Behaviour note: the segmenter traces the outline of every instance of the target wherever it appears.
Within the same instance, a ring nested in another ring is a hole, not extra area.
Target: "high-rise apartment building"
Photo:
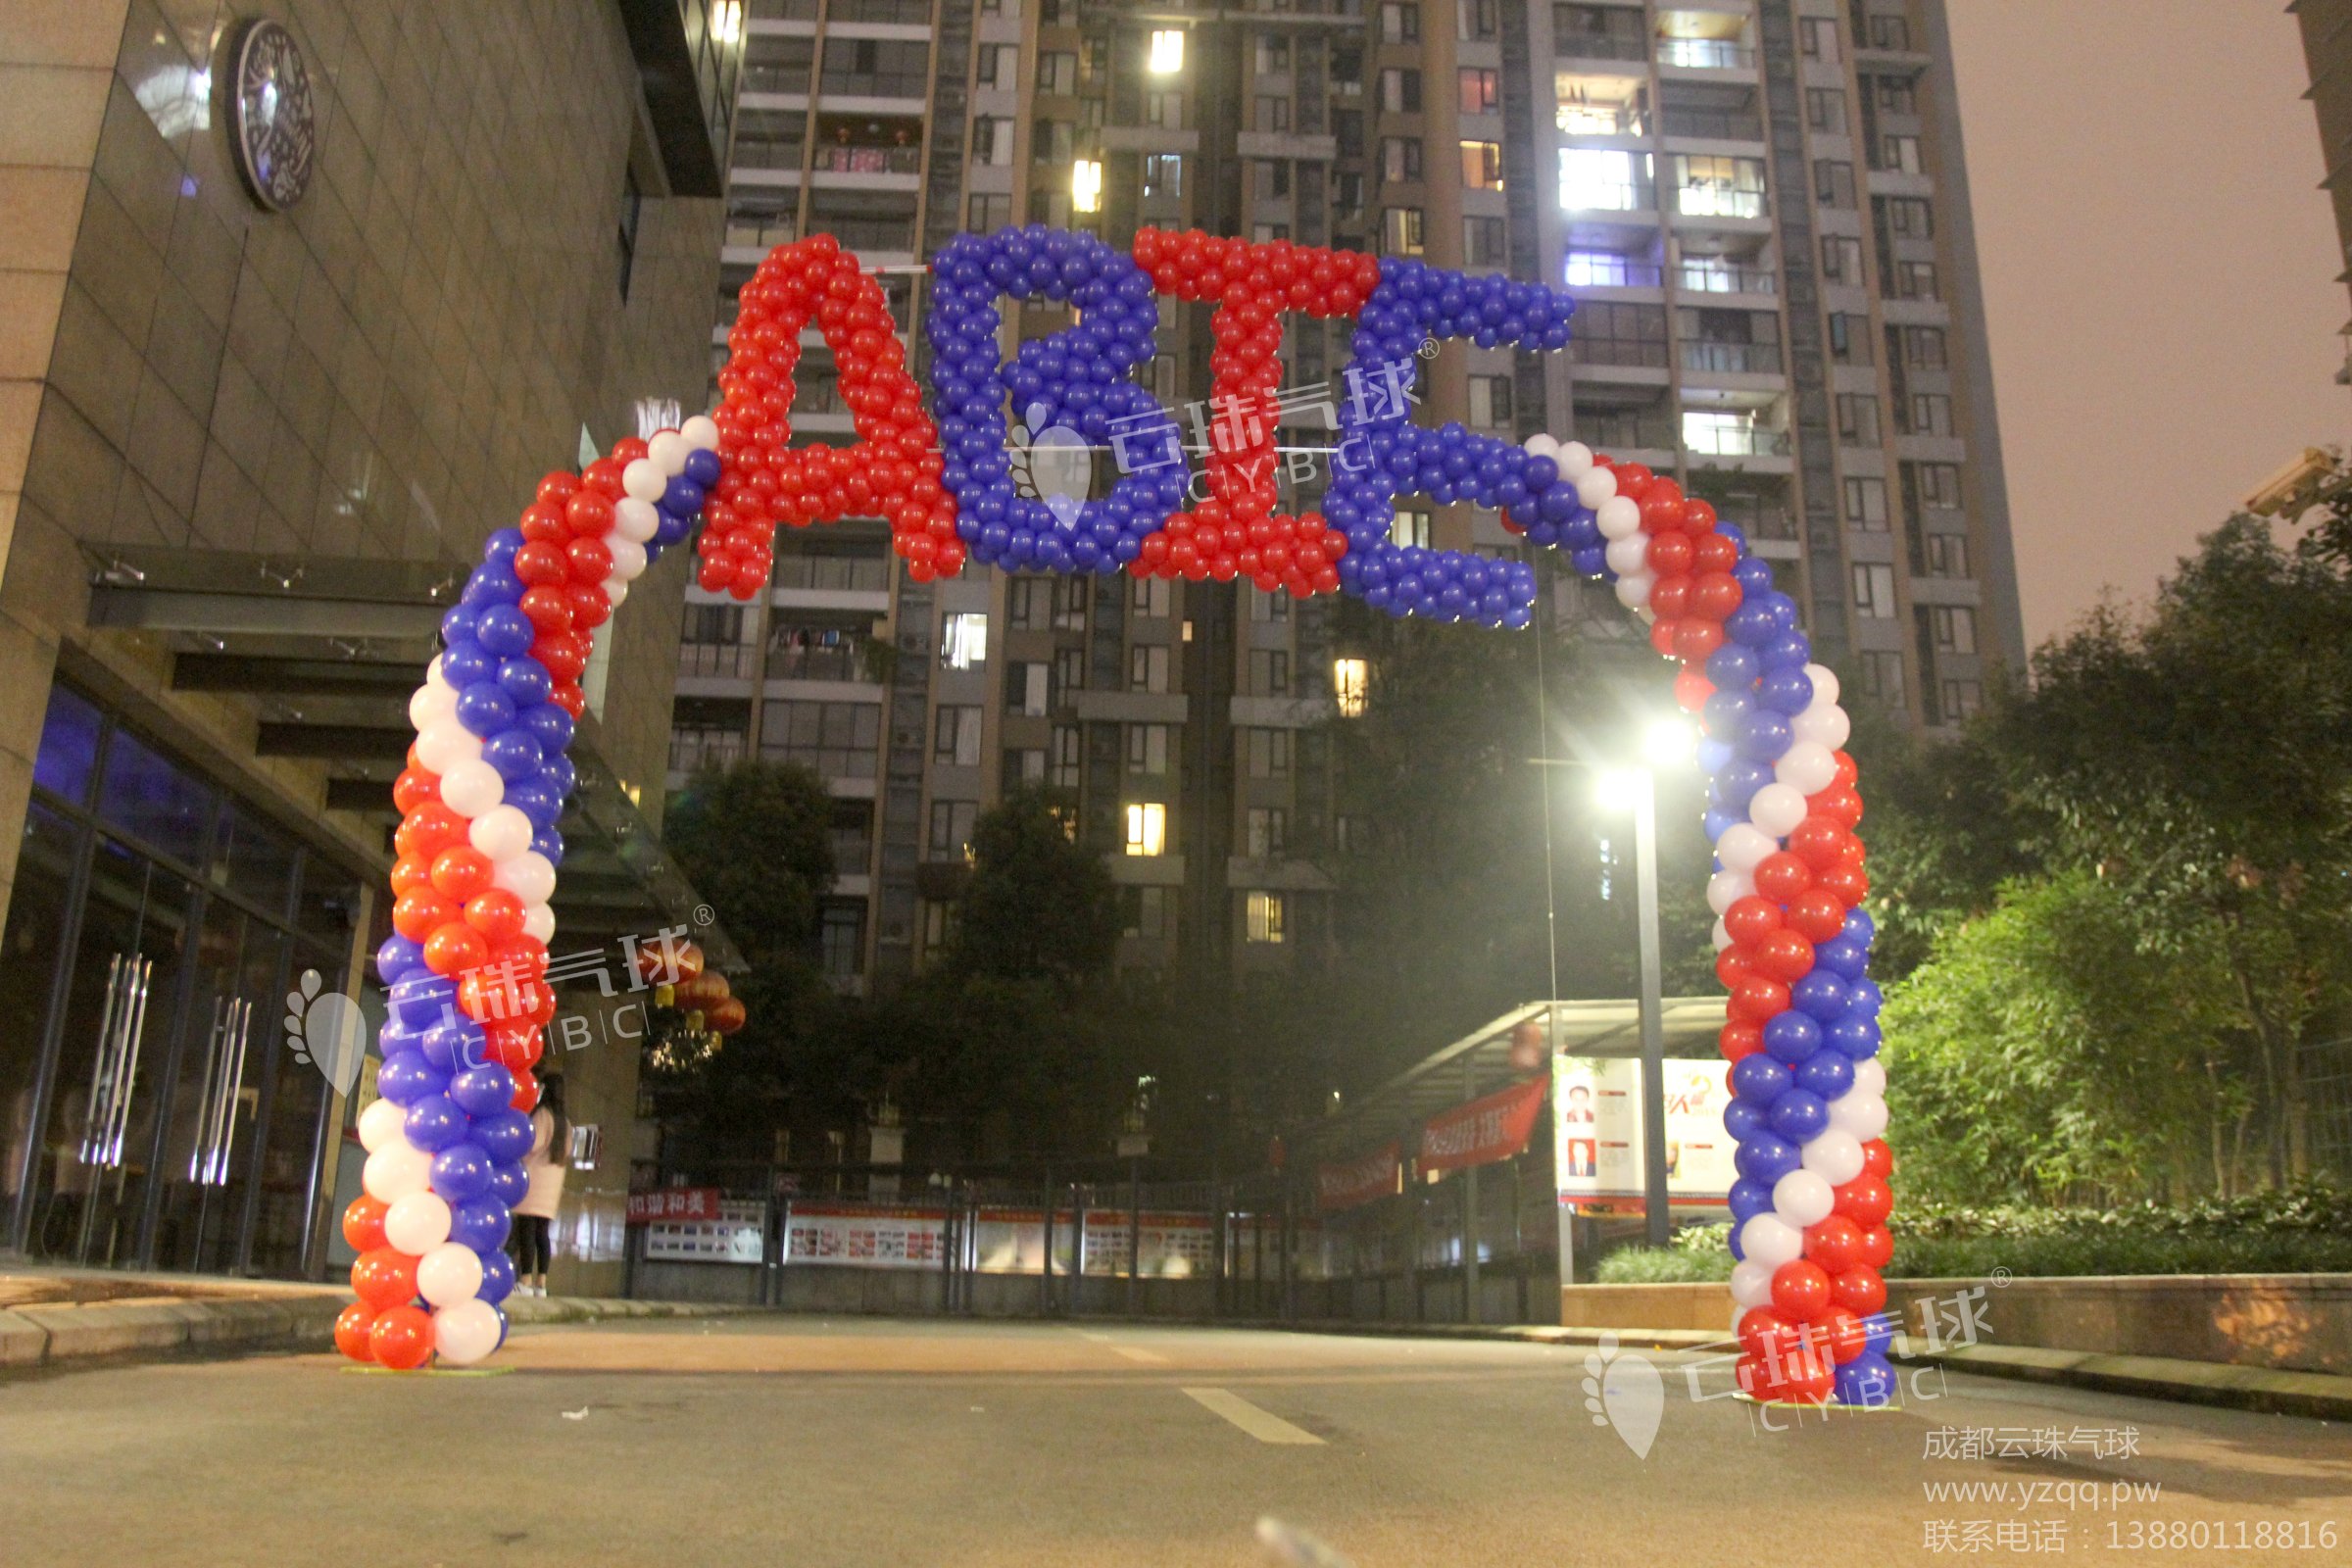
[[[1447,343],[1423,369],[1422,416],[1516,439],[1548,429],[1672,472],[1751,531],[1803,600],[1818,644],[1863,696],[1933,731],[1976,708],[1991,666],[2024,653],[1942,0],[1294,0],[1279,6],[1132,10],[1089,0],[751,0],[731,168],[727,296],[773,243],[830,230],[884,274],[906,329],[924,305],[920,263],[954,234],[1030,220],[1091,229],[1121,245],[1145,224],[1367,251],[1565,285],[1583,299],[1572,352],[1544,357]],[[1009,576],[979,568],[932,585],[903,577],[879,521],[782,539],[772,592],[753,606],[697,594],[682,650],[670,777],[747,753],[809,762],[833,788],[842,877],[825,913],[826,965],[847,988],[910,970],[951,932],[972,819],[1005,790],[1033,782],[1070,791],[1078,832],[1104,848],[1124,892],[1128,961],[1271,967],[1327,940],[1331,884],[1321,859],[1348,826],[1333,817],[1326,721],[1362,697],[1363,665],[1337,653],[1338,607],[1211,583]],[[1280,441],[1306,454],[1285,503],[1314,502],[1350,323],[1290,322]],[[1205,309],[1165,303],[1152,388],[1201,443],[1211,345]],[[1494,514],[1404,497],[1396,523],[1405,541],[1505,554],[1521,546]],[[807,334],[794,428],[813,441],[849,436],[820,339]],[[1620,612],[1561,574],[1552,611],[1613,629]],[[1067,324],[1058,310],[1009,313],[1031,334]]]

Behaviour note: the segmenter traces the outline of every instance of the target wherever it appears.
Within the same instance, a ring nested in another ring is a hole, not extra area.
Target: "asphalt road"
[[[2352,1558],[2352,1443],[2340,1427],[1928,1373],[1901,1411],[1761,1426],[1757,1410],[1727,1397],[1728,1372],[1682,1356],[1625,1360],[1603,1378],[1606,1425],[1587,1408],[1587,1350],[1535,1346],[1116,1326],[740,1318],[520,1331],[491,1373],[405,1377],[356,1372],[324,1354],[126,1366],[0,1381],[0,1561],[11,1564],[640,1565],[1005,1565],[1492,1564],[1792,1565],[1988,1559],[2336,1564]]]

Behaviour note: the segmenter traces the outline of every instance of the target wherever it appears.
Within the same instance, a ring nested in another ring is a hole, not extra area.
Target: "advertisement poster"
[[[1643,1150],[1641,1100],[1642,1062],[1630,1057],[1554,1057],[1552,1093],[1556,1185],[1561,1204],[1615,1211],[1640,1202],[1643,1195]],[[1733,1161],[1734,1146],[1720,1119],[1728,1100],[1722,1063],[1710,1060],[1669,1057],[1664,1064],[1668,1189],[1671,1202],[1694,1206],[1720,1204],[1737,1174]]]

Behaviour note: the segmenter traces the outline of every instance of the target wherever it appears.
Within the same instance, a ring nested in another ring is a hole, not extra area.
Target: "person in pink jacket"
[[[562,1077],[550,1077],[543,1082],[541,1102],[532,1113],[533,1144],[523,1163],[528,1185],[526,1194],[514,1209],[514,1243],[517,1293],[545,1297],[547,1273],[551,1259],[552,1224],[560,1210],[569,1143],[569,1125],[564,1113],[564,1087]]]

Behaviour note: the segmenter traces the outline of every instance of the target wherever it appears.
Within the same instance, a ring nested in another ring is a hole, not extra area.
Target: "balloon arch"
[[[1089,235],[1032,227],[955,238],[930,266],[931,412],[927,414],[879,284],[828,234],[773,249],[742,290],[717,410],[542,482],[516,526],[493,532],[410,708],[418,735],[399,783],[392,935],[375,957],[390,996],[377,1101],[361,1118],[366,1193],[344,1216],[360,1299],[337,1326],[345,1353],[394,1368],[477,1362],[503,1342],[513,1272],[502,1252],[530,1142],[543,1030],[556,1005],[545,977],[571,738],[591,638],[658,554],[699,532],[698,583],[748,601],[770,581],[774,528],[881,515],[913,580],[956,574],[967,559],[1009,569],[1250,581],[1300,597],[1344,591],[1393,614],[1527,627],[1538,592],[1532,564],[1395,544],[1391,529],[1398,491],[1494,508],[1532,544],[1558,548],[1648,622],[1652,646],[1679,664],[1675,698],[1701,720],[1717,869],[1708,887],[1730,1017],[1721,1034],[1740,1179],[1730,1193],[1741,1390],[1756,1397],[1879,1403],[1892,1392],[1882,1271],[1890,1254],[1885,1104],[1857,794],[1835,675],[1812,660],[1795,605],[1738,528],[1667,478],[1542,434],[1524,444],[1410,421],[1417,358],[1443,338],[1544,353],[1567,346],[1573,301],[1544,286],[1340,251],[1144,229],[1127,252]],[[1319,513],[1278,514],[1274,462],[1284,318],[1300,315],[1355,321],[1329,484]],[[1213,304],[1213,431],[1198,487],[1174,417],[1132,378],[1152,356],[1162,296]],[[1118,477],[1104,497],[1039,497],[1015,484],[1006,405],[1033,430],[1115,454]],[[794,447],[790,419],[802,332],[812,320],[833,352],[857,444]],[[1002,299],[1073,307],[1074,323],[1000,356]]]

